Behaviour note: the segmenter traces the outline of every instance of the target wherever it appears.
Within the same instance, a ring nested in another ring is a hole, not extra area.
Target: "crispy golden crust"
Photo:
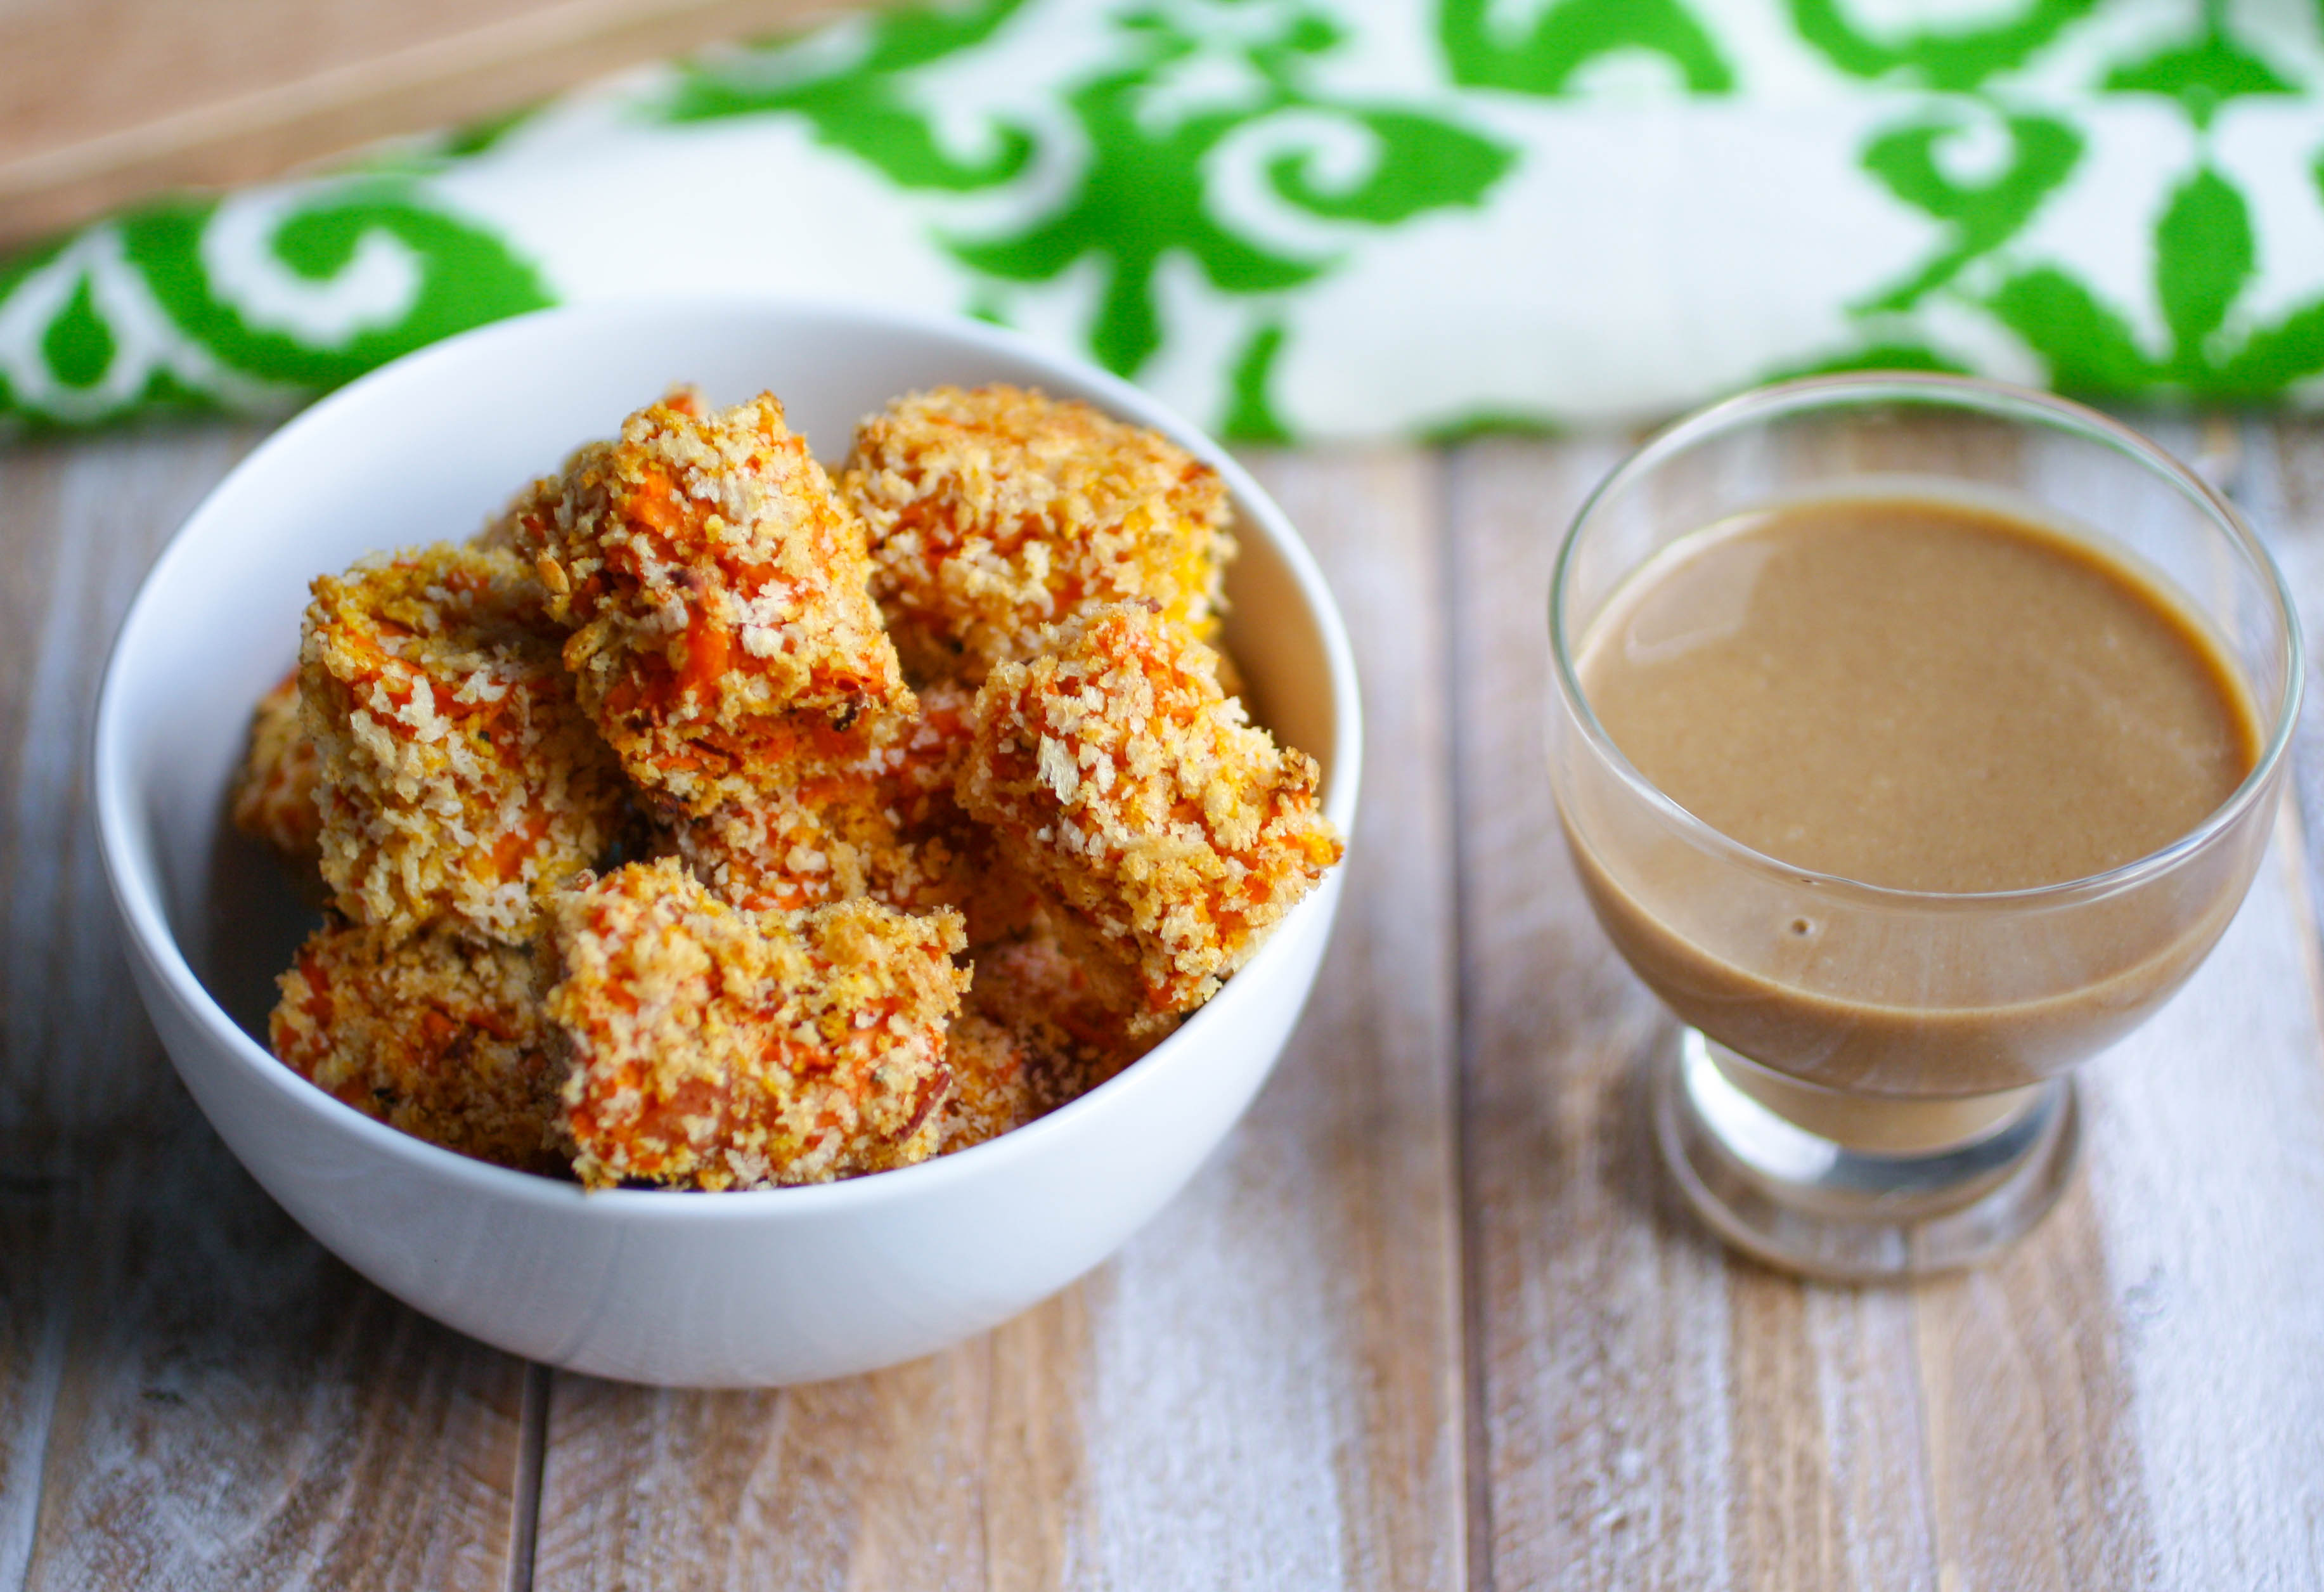
[[[958,682],[939,680],[918,692],[917,715],[876,737],[870,745],[863,763],[903,831],[912,837],[956,834],[966,822],[954,794],[958,770],[973,738],[975,690]]]
[[[872,530],[875,592],[915,675],[981,681],[993,663],[1035,656],[1039,628],[1123,599],[1148,599],[1197,634],[1208,634],[1221,608],[1221,572],[1233,553],[1225,490],[1216,473],[1153,431],[1113,421],[1087,405],[1006,385],[965,391],[944,387],[902,399],[860,424],[841,490]]]
[[[976,739],[959,776],[958,795],[968,814],[994,829],[1001,853],[1022,872],[1052,890],[1100,938],[1137,960],[1150,1011],[1182,1012],[1201,1004],[1342,854],[1342,841],[1316,807],[1317,764],[1248,723],[1240,703],[1221,695],[1212,652],[1150,608],[1121,604],[1052,639],[1056,655],[995,667],[978,697]]]
[[[956,893],[945,855],[905,839],[868,780],[776,792],[724,805],[705,817],[682,822],[671,828],[669,851],[729,904],[754,911],[787,911],[867,897],[910,912],[954,903]]]
[[[297,674],[295,669],[263,698],[254,711],[248,751],[232,795],[231,818],[239,830],[271,846],[293,870],[303,877],[319,877],[321,817],[316,798],[320,769],[317,748],[302,722]]]
[[[558,481],[543,484],[511,512],[512,539],[534,553],[556,618],[573,630],[564,653],[582,699],[633,780],[692,814],[767,788],[767,772],[808,719],[844,730],[865,714],[909,716],[912,700],[867,587],[870,571],[862,523],[843,503],[771,394],[708,415],[695,402],[657,403],[627,418],[618,440],[584,446]]]
[[[406,934],[441,921],[512,944],[535,932],[540,896],[598,858],[612,837],[625,799],[617,765],[576,705],[557,654],[561,633],[544,616],[538,583],[513,553],[443,545],[360,563],[345,577],[319,577],[307,614],[300,678],[306,725],[320,753],[321,866],[338,910],[349,919]]]
[[[867,896],[910,912],[963,904],[973,884],[958,845],[968,826],[951,797],[954,767],[967,741],[964,720],[973,695],[948,684],[920,697],[918,717],[869,720],[846,735],[801,737],[768,774],[763,791],[671,825],[658,855],[675,855],[728,903],[757,911],[787,910]]]
[[[592,1188],[633,1180],[706,1189],[816,1182],[908,1164],[934,1152],[951,1083],[945,1037],[966,979],[950,959],[962,942],[957,913],[908,917],[872,901],[847,902],[795,914],[746,912],[725,905],[671,859],[628,866],[561,893],[549,912],[557,982],[547,996],[547,1014],[565,1036],[574,1063],[564,1095],[580,1180]]]
[[[1055,1110],[1110,1078],[1160,1041],[1177,1024],[1176,1016],[1147,1021],[1133,971],[1067,932],[1048,914],[1041,913],[1017,937],[978,950],[967,1008],[952,1029],[951,1063],[956,1084],[944,1118],[943,1153],[983,1142]]]
[[[429,933],[399,940],[379,929],[333,924],[312,935],[278,984],[282,996],[269,1023],[272,1048],[283,1063],[350,1106],[407,1133],[475,1158],[521,1170],[552,1173],[563,1168],[557,1084],[528,949]]]

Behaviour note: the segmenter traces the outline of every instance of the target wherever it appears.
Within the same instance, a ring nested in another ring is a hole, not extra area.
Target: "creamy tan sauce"
[[[2073,881],[2135,861],[2189,833],[2227,800],[2256,763],[2260,737],[2250,689],[2181,600],[2130,567],[2046,528],[1977,504],[1900,495],[1799,503],[1721,524],[1676,544],[1609,601],[1576,658],[1585,694],[1616,745],[1655,784],[1713,828],[1787,865],[1875,885],[1964,895]],[[1624,958],[1683,1019],[1752,1061],[1818,1086],[1894,1097],[1977,1097],[2027,1087],[2119,1037],[2186,978],[2232,916],[2264,839],[2264,824],[2243,824],[2189,863],[2128,889],[2078,894],[2070,904],[1888,908],[1817,884],[1740,869],[1587,793],[1565,819],[1582,883]]]
[[[2224,801],[2255,764],[2260,736],[2247,690],[2182,606],[2128,567],[2033,523],[1971,504],[1905,498],[1807,502],[1736,520],[1689,539],[1622,592],[1591,630],[1577,664],[1586,697],[1615,745],[1648,780],[1713,828],[1784,863],[1883,886],[1952,893],[2008,890],[2074,880],[2131,862],[2185,835]]]

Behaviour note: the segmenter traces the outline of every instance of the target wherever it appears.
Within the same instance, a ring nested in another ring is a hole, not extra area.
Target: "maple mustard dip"
[[[2201,867],[2148,889],[2096,890],[2052,909],[1969,899],[2092,879],[2172,846],[2224,805],[2258,763],[2263,737],[2251,687],[2189,604],[2144,570],[2062,530],[1980,503],[1931,495],[1807,498],[1722,522],[1674,543],[1630,576],[1591,621],[1573,658],[1582,695],[1614,746],[1646,780],[1710,828],[1770,860],[1768,887],[1744,887],[1651,826],[1566,822],[1583,884],[1602,922],[1635,970],[1687,1021],[1753,1061],[1819,1084],[1905,1095],[1972,1095],[2025,1087],[2126,1032],[2193,970],[2239,902],[2247,866]],[[1961,900],[1887,902],[1857,885]]]

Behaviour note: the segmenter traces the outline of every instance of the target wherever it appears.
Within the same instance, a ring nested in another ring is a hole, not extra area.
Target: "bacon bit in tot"
[[[1342,854],[1342,842],[1316,807],[1317,764],[1249,724],[1240,703],[1222,695],[1211,651],[1151,608],[1121,604],[1051,639],[1055,655],[995,667],[978,697],[975,742],[959,776],[958,797],[972,818],[992,827],[1006,859],[1053,892],[1102,940],[1138,964],[1149,1013],[1186,1012],[1204,1001]]]
[[[287,1066],[359,1111],[435,1144],[495,1164],[540,1172],[562,1171],[557,1088],[529,949],[428,933],[399,941],[380,929],[334,925],[315,932],[278,982],[282,996],[269,1023],[272,1049]]]
[[[865,899],[792,915],[734,910],[667,858],[581,882],[551,904],[549,935],[557,967],[546,1009],[567,1040],[574,1064],[564,1092],[580,1180],[593,1189],[630,1181],[712,1189],[825,1181],[915,1162],[936,1151],[951,1081],[945,1039],[966,980],[950,958],[963,945],[959,915],[948,911],[912,918]]]
[[[561,632],[547,618],[538,581],[512,552],[441,545],[359,563],[344,577],[319,577],[306,619],[300,680],[307,727],[319,750],[322,870],[338,910],[349,919],[404,934],[440,922],[514,944],[534,933],[540,897],[597,859],[612,838],[625,799],[618,766],[579,708],[558,659]]]
[[[874,589],[908,663],[918,676],[982,681],[993,663],[1038,656],[1039,630],[1124,599],[1153,600],[1172,619],[1207,638],[1222,607],[1222,570],[1234,554],[1226,493],[1215,472],[1155,432],[1112,420],[1085,404],[998,384],[968,391],[943,387],[901,399],[860,424],[841,489],[872,530]]]
[[[632,779],[693,815],[767,788],[770,772],[802,718],[816,718],[842,733],[868,715],[909,717],[913,701],[867,588],[870,572],[863,523],[845,507],[770,393],[730,410],[705,414],[697,401],[661,402],[628,417],[617,440],[582,447],[558,481],[543,483],[511,510],[509,537],[535,556],[554,616],[572,631],[564,653],[585,704]]]
[[[254,713],[248,751],[232,796],[232,819],[238,830],[271,846],[295,873],[319,882],[321,817],[316,799],[320,770],[318,751],[301,719],[297,674],[295,669],[262,699]]]

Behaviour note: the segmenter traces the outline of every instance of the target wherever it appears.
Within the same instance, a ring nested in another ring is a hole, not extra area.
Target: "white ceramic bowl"
[[[769,1385],[846,1374],[913,1357],[1001,1322],[1103,1260],[1180,1188],[1240,1115],[1272,1069],[1314,979],[1341,890],[1337,869],[1213,1001],[1123,1075],[1038,1123],[953,1157],[837,1185],[718,1195],[622,1190],[597,1192],[474,1162],[392,1130],[317,1090],[272,1060],[260,1041],[277,973],[309,922],[266,858],[228,829],[223,808],[253,703],[291,663],[309,579],[373,550],[467,536],[516,488],[678,380],[697,381],[721,404],[772,389],[826,464],[838,461],[857,420],[902,392],[943,383],[1019,382],[1079,397],[1166,433],[1220,469],[1236,499],[1243,552],[1231,571],[1230,638],[1258,717],[1323,764],[1327,813],[1351,830],[1360,734],[1354,671],[1342,625],[1318,569],[1279,510],[1231,458],[1153,400],[1107,375],[975,324],[760,299],[622,301],[545,312],[471,332],[396,363],[314,407],[259,448],[204,501],[154,566],[116,641],[99,708],[94,773],[103,852],[141,995],[184,1081],[232,1151],[298,1222],[350,1264],[412,1307],[513,1353],[601,1375],[676,1385]]]

